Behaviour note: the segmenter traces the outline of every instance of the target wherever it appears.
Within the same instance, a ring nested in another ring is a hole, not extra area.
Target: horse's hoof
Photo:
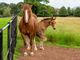
[[[43,47],[39,47],[40,50],[44,50],[44,48]]]
[[[27,56],[29,54],[26,52],[24,52],[24,56]]]
[[[30,56],[34,56],[34,52],[30,52]]]

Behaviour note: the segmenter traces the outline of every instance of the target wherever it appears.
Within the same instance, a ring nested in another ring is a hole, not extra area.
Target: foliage
[[[61,17],[65,16],[68,16],[68,12],[66,8],[64,6],[60,8],[59,12],[59,16],[63,16]]]
[[[12,15],[17,13],[18,9],[16,4],[11,3],[11,5],[10,3],[11,13]]]
[[[33,3],[38,2],[36,3],[44,2],[49,3],[49,0],[24,0],[25,3]]]
[[[80,17],[80,7],[77,7],[74,12],[74,16]]]
[[[67,10],[68,12],[68,16],[72,16],[73,15],[72,11],[70,7],[69,6]]]
[[[32,9],[34,13],[38,16],[47,16],[45,17],[49,16],[53,16],[54,15],[55,16],[56,15],[56,11],[55,11],[54,7],[53,7],[43,4],[40,3],[38,4],[33,5]]]
[[[24,0],[25,1],[25,3],[28,3],[34,5],[32,6],[32,11],[33,11],[33,13],[35,13],[37,16],[43,16],[43,17],[51,17],[51,16],[64,16],[65,17],[65,16],[77,16],[77,17],[80,17],[80,7],[77,7],[77,8],[70,8],[70,7],[66,8],[64,6],[59,9],[59,8],[55,8],[48,5],[46,4],[44,4],[49,2],[49,0]],[[19,2],[19,3],[15,4],[14,3],[8,4],[7,3],[0,3],[0,17],[2,17],[2,16],[11,16],[15,14],[18,14],[19,16],[22,16],[23,15],[23,12],[21,11],[22,6],[24,4],[24,2]],[[5,10],[5,8],[9,8],[9,9]],[[44,3],[43,5],[42,2]],[[8,12],[7,11],[8,10]],[[8,13],[8,14],[7,14]]]
[[[0,3],[0,15],[3,15],[4,8],[8,6],[8,4],[4,3]]]
[[[35,14],[39,16],[53,16],[54,14],[54,17],[56,13],[54,8],[50,6],[44,5],[46,4],[42,4],[39,2],[44,2],[49,3],[49,0],[24,0],[25,3],[29,3],[33,5],[32,9]]]
[[[11,8],[9,7],[5,7],[3,12],[3,16],[6,17],[11,16],[11,12],[10,14],[11,11]]]

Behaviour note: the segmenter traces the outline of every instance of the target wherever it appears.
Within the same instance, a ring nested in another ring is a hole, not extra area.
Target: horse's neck
[[[47,21],[47,23],[45,20],[44,25],[46,29],[50,24],[49,22],[51,21]]]
[[[46,22],[47,21],[42,21],[38,23],[39,27],[38,26],[39,30],[45,31],[49,25],[50,25],[48,21]]]

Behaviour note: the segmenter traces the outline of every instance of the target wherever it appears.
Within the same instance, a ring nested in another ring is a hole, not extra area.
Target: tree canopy
[[[33,6],[32,6],[32,11],[33,11],[33,13],[35,13],[37,16],[40,16],[40,17],[51,17],[51,16],[60,16],[60,17],[66,17],[66,16],[77,16],[77,17],[80,17],[80,7],[70,8],[70,7],[67,8],[63,6],[63,7],[60,8],[55,8],[48,5],[46,5],[39,2],[49,1],[48,0],[45,0],[43,1],[43,0],[35,0],[35,1],[38,1],[38,2],[31,3]],[[14,4],[15,3],[7,4],[7,3],[0,3],[0,18],[2,15],[3,17],[11,16],[15,14],[17,14],[21,16],[23,15],[23,12],[21,10],[22,9],[22,6],[24,4],[24,2],[19,2],[20,3]],[[32,2],[33,0],[31,0]],[[28,1],[28,0],[27,0]],[[30,1],[30,0],[29,1]]]
[[[59,16],[68,16],[68,11],[67,10],[64,6],[60,8],[59,12]]]
[[[39,3],[42,2],[49,3],[49,0],[24,0],[25,3],[37,3],[35,2]]]

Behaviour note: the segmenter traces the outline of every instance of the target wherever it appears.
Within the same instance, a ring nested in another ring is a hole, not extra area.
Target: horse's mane
[[[53,18],[45,18],[42,20],[40,21],[50,20]]]

